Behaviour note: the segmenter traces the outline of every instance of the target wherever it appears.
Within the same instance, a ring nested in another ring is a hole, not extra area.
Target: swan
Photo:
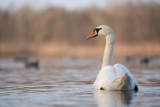
[[[119,64],[119,63],[112,66],[112,61],[113,53],[115,38],[114,33],[110,27],[106,25],[100,25],[94,29],[92,34],[86,38],[89,39],[99,36],[105,37],[106,41],[106,45],[105,47],[103,59],[102,63],[102,67],[99,73],[98,74],[96,79],[93,85],[95,89],[104,90],[133,90],[138,91],[138,83],[136,79],[133,74],[132,74],[128,68],[121,64]]]

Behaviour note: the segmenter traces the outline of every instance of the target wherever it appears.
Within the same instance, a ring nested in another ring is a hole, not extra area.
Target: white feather
[[[138,87],[138,85],[137,81],[133,75],[124,65],[120,64],[116,64],[113,66],[109,65],[104,67],[105,68],[102,68],[98,74],[95,83],[94,81],[94,86],[96,89],[100,89],[102,88],[106,90],[130,90],[135,89],[133,88],[137,85]],[[118,88],[121,87],[123,88]],[[125,81],[127,82],[124,82]]]

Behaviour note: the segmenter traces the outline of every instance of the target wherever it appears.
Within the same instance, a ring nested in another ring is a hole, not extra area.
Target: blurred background
[[[160,0],[0,0],[0,107],[59,107],[105,107],[113,107],[118,105],[128,107],[159,107],[160,103],[160,32]],[[105,39],[102,37],[97,37],[86,41],[86,37],[90,35],[95,27],[100,25],[105,24],[111,27],[115,34],[115,46],[113,63],[120,62],[130,69],[138,81],[139,87],[139,92],[135,93],[131,91],[113,92],[93,90],[92,85],[101,66],[101,61],[105,45]]]
[[[102,56],[105,41],[104,38],[97,38],[90,40],[86,40],[85,37],[91,34],[94,27],[103,24],[110,25],[115,33],[116,39],[115,51],[114,53],[116,57],[124,56],[133,56],[137,55],[146,56],[160,56],[160,0],[97,0],[69,0],[71,1],[63,0],[1,0],[0,3],[0,57],[26,56],[41,57],[66,56],[86,57],[91,56],[91,57]]]

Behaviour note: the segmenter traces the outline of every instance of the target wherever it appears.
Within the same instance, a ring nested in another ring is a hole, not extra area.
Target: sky
[[[45,9],[47,7],[58,7],[65,8],[67,10],[71,10],[76,9],[80,10],[85,8],[89,8],[88,7],[93,5],[101,8],[115,4],[119,4],[124,3],[127,1],[132,1],[136,2],[137,1],[141,1],[139,0],[0,0],[0,8],[3,9],[8,9],[13,10],[11,9],[15,10],[19,9],[24,6],[27,5],[28,5],[34,9]],[[154,1],[159,2],[160,0],[140,0],[143,1],[147,2],[151,1]]]

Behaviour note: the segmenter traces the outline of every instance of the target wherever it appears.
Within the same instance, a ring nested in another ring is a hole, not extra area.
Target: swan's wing
[[[114,90],[129,90],[133,89],[132,84],[131,78],[129,77],[127,73],[126,74],[118,78],[114,81],[113,80],[113,85],[112,85]]]
[[[126,73],[128,75],[131,81],[131,87],[134,88],[136,84],[138,87],[138,83],[136,79],[133,74],[129,71],[130,70],[123,65],[121,64],[115,64],[114,66],[117,77],[117,78],[124,77]]]

